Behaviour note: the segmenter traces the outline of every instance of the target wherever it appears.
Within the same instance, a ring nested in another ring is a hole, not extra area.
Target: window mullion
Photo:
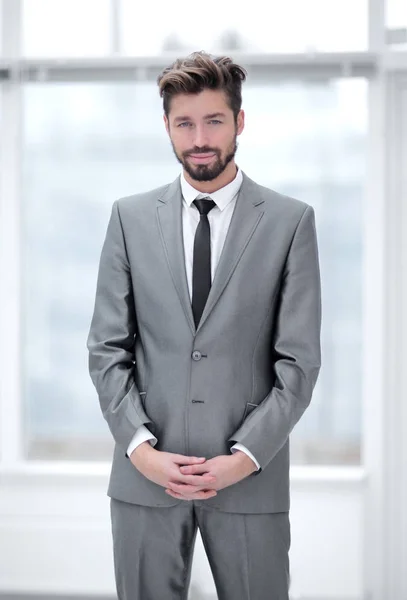
[[[21,269],[20,264],[20,204],[21,126],[21,88],[17,71],[12,71],[10,79],[1,84],[2,116],[2,134],[0,138],[0,332],[0,449],[3,466],[8,467],[19,461],[22,456],[22,437],[21,433],[22,415],[20,381],[21,383],[20,290]],[[6,60],[18,59],[20,52],[21,28],[21,4],[19,0],[3,0],[2,37],[2,47],[3,55]]]

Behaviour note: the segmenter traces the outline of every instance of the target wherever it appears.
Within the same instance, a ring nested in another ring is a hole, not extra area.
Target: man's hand
[[[185,475],[183,482],[170,482],[165,492],[173,497],[186,500],[199,499],[195,495],[195,483],[197,476],[204,477],[208,475],[214,477],[214,482],[207,485],[205,489],[210,490],[219,490],[234,484],[240,481],[252,473],[257,470],[256,465],[248,455],[241,451],[237,451],[233,454],[229,455],[221,455],[208,460],[200,464],[191,464],[180,467],[180,472]]]
[[[215,481],[214,475],[184,475],[180,470],[180,466],[186,465],[190,466],[202,466],[205,461],[205,457],[193,457],[172,453],[155,450],[148,441],[141,443],[131,454],[130,459],[132,463],[146,478],[163,487],[172,489],[171,486],[184,485],[188,484],[188,488],[190,492],[190,497],[185,499],[206,499],[217,495],[216,490],[207,488]]]

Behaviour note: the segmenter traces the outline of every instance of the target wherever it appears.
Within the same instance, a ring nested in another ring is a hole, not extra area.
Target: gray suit
[[[162,487],[145,478],[133,465],[125,453],[137,427],[145,424],[158,439],[157,450],[209,458],[230,453],[230,447],[238,441],[249,449],[260,463],[261,469],[233,486],[220,490],[214,498],[193,502],[197,507],[232,513],[283,513],[289,511],[289,434],[309,404],[320,369],[321,292],[317,242],[313,207],[261,186],[243,174],[243,181],[207,302],[199,326],[195,329],[184,264],[181,215],[182,201],[179,177],[169,185],[114,202],[101,255],[94,310],[88,340],[90,374],[99,396],[101,409],[116,443],[108,491],[112,500],[148,507],[167,507],[190,504],[168,496]]]
[[[320,278],[313,208],[305,203],[279,194],[255,183],[245,174],[221,257],[199,327],[195,330],[184,265],[181,223],[181,191],[178,177],[171,185],[114,202],[100,261],[95,304],[88,340],[90,374],[98,393],[102,411],[116,443],[108,492],[109,496],[128,502],[151,506],[169,506],[182,502],[166,495],[163,488],[149,481],[136,470],[126,455],[128,445],[138,427],[145,423],[158,439],[156,450],[209,457],[229,453],[234,442],[241,442],[252,452],[262,468],[239,483],[219,491],[215,498],[203,501],[205,505],[233,512],[276,512],[289,510],[289,434],[309,404],[320,367]]]

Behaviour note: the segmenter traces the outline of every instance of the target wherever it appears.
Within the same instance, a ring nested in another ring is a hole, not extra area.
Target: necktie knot
[[[204,198],[196,199],[192,202],[197,208],[201,216],[203,215],[207,215],[216,205],[216,204],[210,197],[206,197]]]

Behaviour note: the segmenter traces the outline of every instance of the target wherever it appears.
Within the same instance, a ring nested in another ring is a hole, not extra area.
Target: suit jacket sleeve
[[[278,309],[276,315],[272,353],[274,360],[270,368],[274,368],[275,378],[274,385],[270,392],[248,416],[228,441],[242,443],[256,456],[261,468],[252,475],[258,475],[274,457],[286,442],[291,431],[300,418],[310,402],[321,364],[320,334],[321,324],[321,286],[314,210],[308,204],[296,228],[288,253],[282,277]]]
[[[130,270],[120,218],[118,202],[114,201],[104,243],[101,252],[97,282],[94,310],[87,342],[89,354],[89,373],[97,391],[102,412],[116,443],[120,445],[125,455],[130,442],[139,426],[152,422],[145,413],[134,377],[134,342],[136,334],[136,318]]]

